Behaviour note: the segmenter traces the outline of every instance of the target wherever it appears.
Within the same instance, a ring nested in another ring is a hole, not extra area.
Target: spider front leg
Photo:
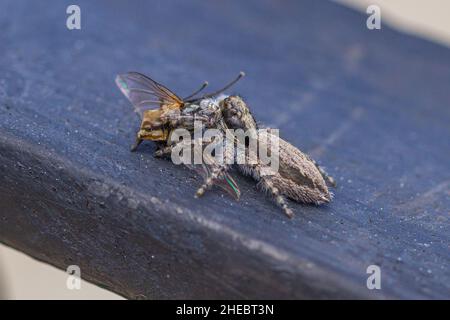
[[[203,196],[205,192],[213,186],[218,180],[223,178],[226,173],[229,169],[229,166],[224,164],[219,164],[215,164],[210,166],[211,167],[210,174],[205,180],[203,184],[201,186],[196,192],[194,196],[196,198]]]
[[[156,150],[154,154],[154,156],[160,158],[165,157],[170,155],[174,146],[172,145],[168,145],[170,146],[163,146]]]
[[[233,148],[228,148],[227,141],[219,141],[214,147],[214,153],[218,152],[222,154],[221,161],[211,154],[207,152],[203,152],[202,157],[204,167],[208,173],[203,184],[197,191],[195,195],[196,199],[201,196],[214,185],[220,185],[224,183],[229,187],[234,190],[236,197],[239,198],[240,192],[237,188],[237,186],[231,177],[228,173],[231,167],[231,163],[234,162],[235,155]],[[216,148],[220,146],[219,150]],[[205,146],[205,141],[203,141],[203,142]],[[210,143],[207,140],[206,143]]]

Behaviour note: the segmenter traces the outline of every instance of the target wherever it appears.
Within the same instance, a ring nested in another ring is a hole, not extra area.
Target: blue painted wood
[[[69,264],[79,264],[84,278],[129,298],[450,298],[449,248],[450,164],[449,160],[450,112],[450,51],[444,47],[382,27],[382,31],[369,31],[365,26],[366,16],[328,1],[236,1],[218,2],[78,1],[82,15],[82,30],[68,31],[65,26],[67,1],[36,2],[3,0],[0,9],[0,241],[64,270]],[[115,74],[131,70],[146,73],[184,96],[206,80],[216,89],[243,69],[249,75],[230,92],[244,95],[259,122],[281,129],[281,136],[317,159],[338,181],[333,203],[319,207],[291,203],[297,216],[289,221],[272,202],[256,190],[250,178],[236,178],[244,194],[238,203],[217,190],[196,201],[192,196],[202,181],[187,169],[152,157],[154,146],[147,142],[136,154],[128,151],[140,122],[114,84]],[[374,263],[382,268],[382,290],[368,290],[366,268]]]

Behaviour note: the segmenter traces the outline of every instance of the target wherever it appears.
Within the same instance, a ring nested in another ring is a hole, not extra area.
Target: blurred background
[[[66,286],[67,274],[63,271],[37,261],[13,249],[0,245],[0,299],[122,299],[121,297],[96,286],[83,281],[81,285],[81,290],[68,290]],[[395,29],[440,43],[446,46],[450,46],[450,0],[378,0],[336,0],[335,2],[351,7],[364,13],[369,5],[378,5],[381,10],[382,26],[389,26]]]
[[[382,23],[400,31],[428,39],[432,41],[440,43],[446,46],[450,46],[450,1],[446,0],[430,0],[426,1],[416,0],[335,0],[334,2],[340,3],[347,6],[366,13],[367,7],[374,4],[379,6],[381,10]]]

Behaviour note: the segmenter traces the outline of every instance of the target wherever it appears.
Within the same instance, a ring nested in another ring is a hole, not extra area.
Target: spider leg
[[[281,194],[278,188],[277,188],[273,185],[271,176],[261,176],[261,178],[259,182],[258,181],[258,186],[262,189],[269,192],[272,196],[277,204],[289,218],[293,218],[294,214],[291,208],[288,206],[286,198],[282,195]]]
[[[326,172],[324,168],[323,168],[318,164],[317,163],[314,159],[310,158],[309,159],[316,167],[319,171],[322,176],[328,183],[334,187],[337,185],[335,179]]]
[[[195,197],[197,198],[203,195],[209,189],[214,185],[220,180],[227,179],[227,173],[231,166],[225,162],[225,161],[221,163],[217,162],[215,158],[208,155],[204,155],[204,164],[207,168],[209,172],[204,182],[200,188],[196,191]],[[226,153],[225,156],[232,157],[234,156],[234,152],[224,148],[222,151]],[[238,196],[239,199],[239,193]]]
[[[201,186],[197,191],[194,197],[197,198],[201,196],[217,182],[217,180],[221,179],[228,169],[228,165],[227,165],[221,164],[223,165],[214,165],[212,168],[210,175],[209,175]]]

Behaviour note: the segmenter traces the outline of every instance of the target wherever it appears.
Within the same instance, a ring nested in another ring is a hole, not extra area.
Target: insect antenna
[[[183,101],[187,101],[188,99],[192,98],[203,90],[209,85],[208,81],[205,81],[201,87],[193,93],[190,95],[184,98],[183,97]]]
[[[191,102],[198,101],[202,99],[214,97],[223,92],[232,86],[237,82],[243,77],[245,76],[245,74],[242,70],[237,77],[238,78],[236,78],[224,87],[222,89],[218,90],[215,92],[201,96],[201,97],[193,99],[184,102]]]

